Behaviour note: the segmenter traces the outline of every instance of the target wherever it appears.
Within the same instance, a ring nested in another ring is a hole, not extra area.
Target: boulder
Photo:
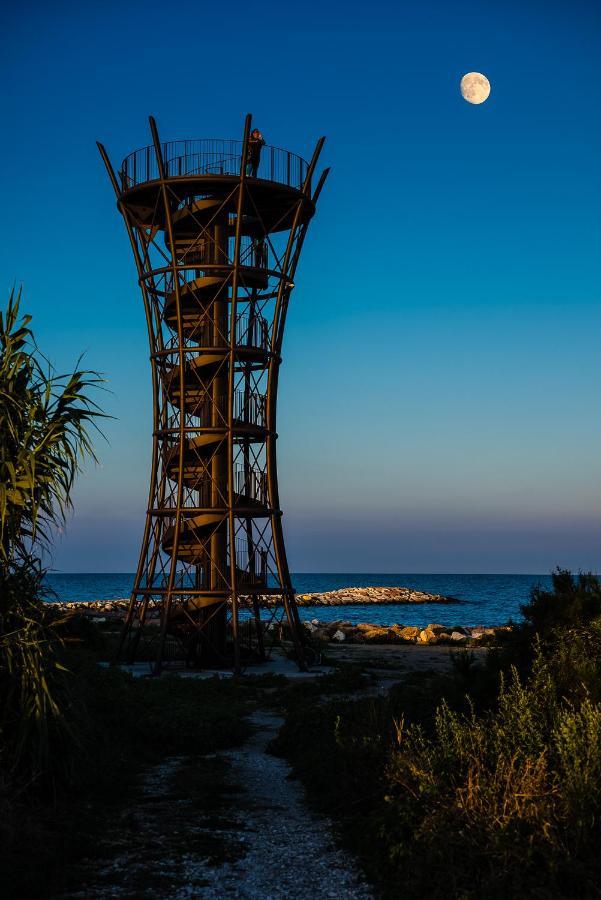
[[[450,636],[451,640],[455,642],[462,642],[467,640],[467,636],[463,633],[462,633],[457,630],[453,630]]]
[[[431,623],[433,624],[428,624],[425,630],[432,632],[435,635],[446,631],[446,627],[442,625]]]
[[[363,633],[364,640],[371,642],[384,643],[390,640],[392,635],[393,641],[396,636],[389,629],[384,627],[374,626],[371,630],[365,631]]]
[[[339,629],[331,636],[333,640],[338,642],[342,642],[346,640],[346,636],[345,632]]]
[[[420,629],[414,626],[406,626],[401,628],[399,632],[399,636],[404,640],[413,642],[417,641],[420,635]]]
[[[428,628],[426,628],[420,632],[419,637],[419,642],[426,644],[437,644],[438,638],[436,634]]]
[[[413,642],[414,639],[412,634],[406,635],[406,630],[404,626],[400,625],[394,625],[390,627],[390,631],[394,636],[395,641],[404,643]]]
[[[482,627],[476,627],[471,630],[471,638],[478,640],[487,634],[492,632],[490,629],[486,629]],[[493,635],[495,630],[492,630]]]

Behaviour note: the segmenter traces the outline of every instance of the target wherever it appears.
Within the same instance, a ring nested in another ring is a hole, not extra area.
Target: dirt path
[[[361,881],[357,868],[349,857],[335,846],[330,822],[311,813],[306,807],[303,790],[297,781],[288,780],[289,768],[285,762],[266,753],[266,745],[276,734],[283,720],[275,715],[257,712],[250,718],[257,730],[253,737],[241,748],[225,754],[231,762],[231,773],[245,789],[240,798],[239,817],[246,827],[245,836],[246,856],[225,865],[218,872],[215,886],[203,895],[212,900],[222,897],[259,898],[286,898],[290,897],[321,898],[369,898],[372,894]]]
[[[135,796],[129,799],[109,828],[95,860],[81,861],[69,882],[78,886],[60,897],[104,900],[104,898],[189,898],[257,900],[276,898],[344,898],[364,900],[373,896],[351,858],[335,846],[330,822],[307,809],[301,784],[288,778],[290,769],[285,762],[268,754],[265,749],[283,722],[280,717],[257,710],[249,719],[257,731],[242,747],[205,758],[173,757],[147,771]]]

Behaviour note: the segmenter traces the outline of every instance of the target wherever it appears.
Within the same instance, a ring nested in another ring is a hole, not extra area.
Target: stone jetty
[[[347,605],[418,604],[434,603],[439,604],[458,604],[462,602],[456,598],[437,594],[433,594],[401,587],[352,587],[332,591],[297,594],[297,604],[302,607]],[[109,600],[58,602],[52,604],[54,608],[63,612],[76,612],[91,615],[116,617],[123,616],[129,602],[127,598]],[[278,599],[268,595],[263,595],[259,598],[262,605],[267,607],[274,606]]]
[[[419,604],[428,603],[447,604],[460,603],[461,601],[456,598],[438,594],[434,594],[403,587],[354,587],[324,592],[306,593],[297,593],[297,602],[299,606],[317,606],[393,604]]]

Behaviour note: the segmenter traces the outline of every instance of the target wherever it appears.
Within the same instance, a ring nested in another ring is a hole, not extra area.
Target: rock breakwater
[[[388,626],[381,626],[369,623],[354,624],[346,621],[322,622],[315,619],[303,624],[311,638],[321,643],[340,642],[368,644],[416,644],[429,645],[446,644],[452,646],[467,646],[480,644],[494,643],[510,630],[510,626],[486,627],[469,627],[458,625],[450,627],[434,623],[430,623],[424,628],[399,624]]]
[[[353,587],[332,591],[297,594],[297,604],[302,607],[347,605],[416,604],[434,603],[441,604],[461,604],[459,599],[438,594],[433,594],[401,587]],[[112,618],[123,616],[130,600],[124,599],[87,601],[57,602],[52,604],[53,608],[62,612],[76,612],[96,616],[108,616]],[[272,607],[281,599],[270,595],[262,595],[259,599],[262,606]]]
[[[402,587],[354,587],[325,592],[303,593],[297,594],[297,602],[299,606],[324,606],[366,604],[419,604],[430,603],[447,604],[460,603],[461,601],[456,598],[438,594],[434,594]]]

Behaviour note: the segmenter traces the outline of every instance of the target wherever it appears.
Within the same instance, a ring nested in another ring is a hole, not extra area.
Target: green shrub
[[[596,833],[596,819],[599,815],[601,806],[601,705],[586,698],[579,706],[562,709],[555,722],[551,742],[556,759],[560,782],[563,787],[564,818],[570,823],[571,838],[577,848]]]
[[[481,716],[460,714],[443,705],[439,710],[431,737],[416,725],[400,732],[399,746],[391,752],[386,772],[388,791],[385,835],[388,872],[401,874],[410,860],[414,874],[407,888],[407,896],[420,896],[426,889],[431,897],[443,896],[450,882],[462,897],[547,896],[590,896],[600,872],[595,846],[601,836],[598,822],[601,811],[601,706],[588,700],[572,700],[558,693],[552,667],[539,653],[530,681],[524,685],[514,671],[511,681],[502,687],[497,708]]]
[[[599,582],[592,576],[573,577],[559,571],[554,578],[554,591],[534,590],[526,621],[502,647],[491,652],[484,667],[464,652],[457,660],[451,677],[429,676],[407,678],[387,697],[322,707],[291,707],[275,749],[290,759],[316,805],[336,818],[347,846],[358,854],[382,896],[414,898],[587,898],[601,895],[601,858],[597,850],[601,839],[601,619],[598,615]]]
[[[585,626],[601,616],[601,585],[597,576],[590,573],[581,573],[576,577],[567,570],[557,569],[552,575],[552,590],[548,591],[538,587],[534,588],[529,602],[520,608],[528,626],[542,638],[547,638],[558,628]]]

